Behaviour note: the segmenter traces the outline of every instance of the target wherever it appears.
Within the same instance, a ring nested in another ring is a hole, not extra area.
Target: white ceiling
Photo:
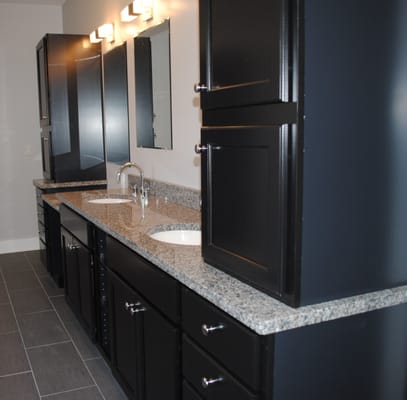
[[[0,0],[0,3],[17,4],[37,4],[56,5],[62,5],[67,0]]]

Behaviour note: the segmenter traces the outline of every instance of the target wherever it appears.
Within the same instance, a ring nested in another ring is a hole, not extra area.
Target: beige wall
[[[4,253],[38,248],[36,201],[32,179],[42,177],[40,145],[40,129],[38,119],[38,108],[35,45],[46,32],[62,33],[62,6],[16,4],[0,3],[0,191],[0,253]]]
[[[200,132],[200,121],[199,98],[193,91],[193,84],[199,81],[198,50],[198,0],[154,0],[154,19],[147,23],[138,19],[131,23],[120,23],[120,12],[131,0],[66,0],[63,9],[63,24],[65,33],[89,33],[102,23],[115,22],[116,40],[113,46],[127,40],[128,56],[129,105],[131,146],[131,160],[140,164],[144,169],[146,176],[156,179],[189,187],[200,189],[200,174],[199,159],[193,151],[194,144],[199,142]],[[133,39],[135,31],[139,31],[158,23],[165,18],[171,18],[171,56],[173,131],[173,150],[136,149],[135,117],[134,67],[133,56]],[[109,184],[114,185],[117,165],[108,165],[108,176]],[[104,52],[112,46],[104,44]]]

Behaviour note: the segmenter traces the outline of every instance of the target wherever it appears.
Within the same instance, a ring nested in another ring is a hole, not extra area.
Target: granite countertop
[[[89,186],[104,185],[108,184],[106,180],[86,181],[59,182],[55,182],[45,179],[33,179],[33,185],[38,188],[46,190],[47,189],[54,189],[74,187]]]
[[[59,210],[59,205],[60,207],[61,202],[56,196],[56,194],[44,194],[46,195],[42,195],[41,197],[43,200],[44,201],[52,207],[57,210]]]
[[[165,201],[160,198],[150,197],[149,205],[145,210],[145,217],[141,219],[141,208],[138,202],[109,205],[91,204],[88,199],[110,196],[115,194],[124,195],[128,193],[118,190],[98,190],[93,191],[57,193],[57,198],[112,236],[138,253],[194,291],[260,335],[265,335],[339,318],[407,302],[407,286],[389,289],[299,308],[292,308],[216,269],[203,261],[200,246],[185,246],[162,243],[150,238],[148,233],[158,229],[156,227],[179,223],[179,227],[187,226],[198,227],[200,222],[200,211]]]

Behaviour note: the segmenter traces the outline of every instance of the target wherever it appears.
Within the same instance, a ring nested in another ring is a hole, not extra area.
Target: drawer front
[[[112,237],[107,236],[106,245],[106,257],[105,261],[107,266],[119,275],[130,285],[139,292],[170,319],[174,322],[178,322],[180,318],[180,286],[177,281],[161,270]]]
[[[82,217],[78,214],[69,208],[62,204],[61,203],[60,209],[60,213],[61,223],[64,227],[86,246],[91,248],[91,245],[88,234],[88,224],[87,220]]]
[[[44,225],[45,224],[44,209],[42,206],[38,205],[37,206],[37,218],[39,222],[40,222]]]
[[[183,342],[183,376],[203,398],[213,400],[223,400],[227,399],[240,400],[254,400],[258,398],[234,378],[224,369],[187,338],[184,335]]]
[[[183,330],[187,333],[207,351],[215,358],[252,388],[257,391],[260,385],[260,337],[248,329],[231,317],[188,289],[182,289],[182,322]]]
[[[38,221],[38,232],[40,240],[45,244],[46,244],[46,231],[45,226],[42,222]]]
[[[41,205],[42,207],[43,203],[42,196],[44,193],[45,192],[40,189],[36,188],[36,200],[37,204]]]

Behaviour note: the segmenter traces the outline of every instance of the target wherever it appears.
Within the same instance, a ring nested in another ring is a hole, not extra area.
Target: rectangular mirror
[[[142,147],[164,149],[172,149],[171,92],[170,55],[170,24],[169,19],[140,33],[134,40],[135,66],[136,98],[136,116],[137,146]]]
[[[129,161],[129,127],[128,104],[127,58],[127,48],[126,43],[114,48],[103,55],[104,99],[104,119],[106,160],[113,163],[122,164]]]

